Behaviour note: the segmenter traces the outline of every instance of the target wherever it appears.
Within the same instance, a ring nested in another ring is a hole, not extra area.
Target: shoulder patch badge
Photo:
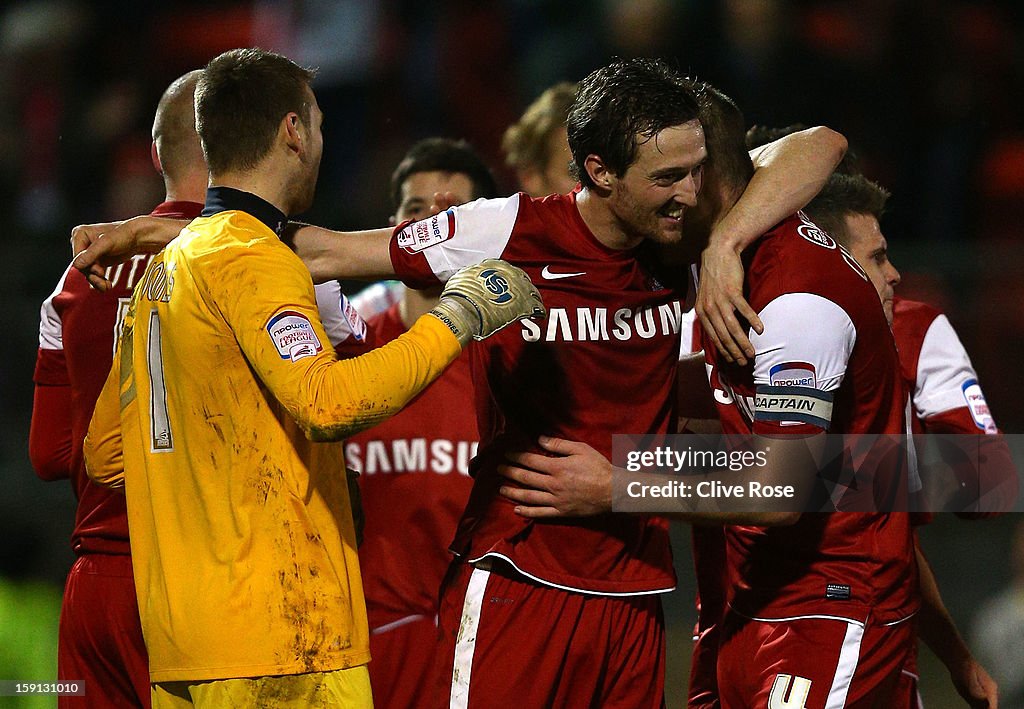
[[[266,329],[281,358],[295,362],[305,357],[314,356],[323,349],[322,345],[310,320],[304,315],[296,311],[288,310],[283,310],[272,316],[266,325]]]
[[[991,414],[985,398],[980,386],[976,379],[969,379],[963,383],[961,388],[972,417],[978,428],[989,434],[997,434],[997,428]]]
[[[417,253],[450,239],[455,235],[456,227],[454,209],[450,209],[422,220],[410,223],[397,234],[397,245],[409,253]]]

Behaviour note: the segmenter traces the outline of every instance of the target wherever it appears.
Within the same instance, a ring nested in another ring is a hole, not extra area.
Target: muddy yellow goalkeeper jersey
[[[125,486],[136,585],[152,681],[220,679],[334,670],[366,663],[369,658],[367,625],[341,446],[311,440],[336,440],[396,412],[458,356],[461,347],[447,327],[433,317],[422,318],[404,337],[358,358],[338,362],[318,316],[312,283],[303,264],[272,230],[274,208],[253,195],[213,187],[205,211],[154,259],[128,305],[118,356],[97,405],[86,442],[88,474],[100,483]],[[216,211],[210,203],[247,207]]]

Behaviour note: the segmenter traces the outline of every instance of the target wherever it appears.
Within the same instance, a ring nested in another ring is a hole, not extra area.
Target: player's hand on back
[[[743,296],[743,268],[738,254],[730,248],[713,242],[702,252],[700,278],[695,308],[703,329],[720,353],[729,361],[735,361],[743,365],[755,354],[744,327],[736,316],[736,311],[743,318],[759,333],[763,332],[763,324]]]
[[[502,496],[517,504],[515,511],[520,516],[530,518],[544,518],[574,516],[589,516],[610,512],[612,507],[612,488],[613,466],[603,455],[585,443],[541,436],[537,443],[551,455],[522,451],[507,453],[508,463],[498,466],[499,473],[516,485],[504,485],[499,489]]]
[[[478,264],[461,269],[447,281],[438,303],[429,313],[443,322],[449,327],[464,346],[472,339],[483,340],[520,319],[545,317],[546,311],[539,293],[527,275],[520,269],[502,260],[488,259]]]

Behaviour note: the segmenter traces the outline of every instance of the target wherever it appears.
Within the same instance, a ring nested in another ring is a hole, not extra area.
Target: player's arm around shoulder
[[[312,441],[338,440],[369,427],[397,412],[456,359],[469,339],[485,336],[522,316],[538,314],[538,307],[526,301],[532,287],[522,272],[506,272],[503,267],[477,267],[473,277],[456,281],[453,292],[442,296],[442,310],[421,317],[408,332],[386,345],[356,358],[339,361],[320,319],[310,274],[295,255],[282,243],[268,240],[197,265],[197,282],[219,309],[257,375],[282,404]],[[483,294],[494,295],[492,303]]]

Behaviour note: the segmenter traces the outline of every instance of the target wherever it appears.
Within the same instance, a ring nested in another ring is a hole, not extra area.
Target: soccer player
[[[502,147],[508,166],[514,169],[519,183],[523,191],[534,197],[565,193],[572,190],[576,184],[570,170],[572,160],[567,141],[566,120],[578,86],[571,82],[561,82],[548,88],[528,106],[518,121],[507,128],[502,139]]]
[[[715,551],[709,565],[698,555],[698,577],[713,580],[710,614],[716,607],[725,611],[718,651],[718,690],[722,707],[795,705],[813,706],[876,701],[887,699],[903,666],[910,617],[917,607],[915,558],[906,514],[802,515],[792,526],[727,525],[716,548],[702,547],[696,552]],[[848,433],[902,433],[904,396],[900,383],[895,348],[876,295],[859,265],[799,212],[771,229],[747,251],[749,300],[764,324],[763,334],[750,333],[757,354],[747,366],[724,360],[713,344],[704,344],[725,433],[818,437],[824,431]],[[710,87],[703,88],[701,114],[714,164],[704,176],[710,214],[697,210],[687,229],[713,223],[742,191],[752,170],[743,147],[743,116],[729,100]],[[547,440],[545,448],[571,453],[564,459],[525,458],[550,476],[576,465],[578,474],[608,463],[572,442]],[[814,400],[812,408],[785,406],[785,400]],[[532,498],[511,490],[508,495],[524,504]],[[722,588],[730,589],[727,599],[713,597]],[[514,478],[529,480],[514,469],[506,469]],[[789,383],[798,369],[800,385]],[[754,396],[770,387],[773,396]]]
[[[879,220],[889,195],[884,189],[860,175],[838,173],[830,178],[823,192],[808,205],[805,211],[850,251],[867,272],[878,292],[892,327],[900,355],[901,371],[910,391],[913,404],[914,433],[996,435],[998,431],[968,355],[946,316],[929,304],[899,298],[894,292],[900,276],[888,258],[887,242],[880,229]],[[979,493],[994,493],[992,489],[978,490],[978,471],[961,471],[966,494],[974,496],[975,508]],[[1016,497],[1016,481],[1015,477],[1006,481],[1013,488],[1002,490],[1002,497]],[[996,499],[988,499],[989,511],[1002,507]],[[987,470],[1004,470],[993,462]],[[996,451],[990,446],[985,453]]]
[[[521,317],[544,314],[538,295],[521,272],[495,260],[453,276],[436,306],[393,343],[355,359],[338,362],[319,320],[309,274],[277,234],[289,215],[311,206],[322,149],[321,114],[310,86],[312,73],[275,54],[251,48],[223,53],[207,65],[196,87],[196,124],[211,178],[203,214],[151,261],[128,306],[117,357],[97,403],[84,448],[89,476],[104,484],[125,486],[142,625],[149,653],[153,706],[337,706],[370,706],[367,629],[341,446],[316,443],[337,440],[392,415],[442,371],[471,339],[485,337]]]
[[[479,439],[474,409],[466,400],[473,388],[468,351],[464,353],[397,415],[345,441],[345,454],[348,467],[361,471],[360,486],[367,527],[359,555],[369,623],[372,662],[368,665],[375,707],[421,707],[424,689],[435,685],[431,672],[436,651],[438,591],[451,558],[447,550],[470,492],[469,461],[475,455]],[[458,204],[497,196],[497,188],[490,170],[466,142],[432,137],[415,144],[398,165],[391,178],[392,224],[399,224],[429,216],[434,193],[450,193]],[[421,291],[400,287],[399,300],[368,320],[372,343],[394,340],[437,303],[441,287]],[[365,310],[358,293],[352,303],[361,314]]]
[[[450,682],[443,694],[456,705],[577,706],[581,701],[606,706],[660,706],[663,699],[664,637],[658,594],[675,586],[665,520],[655,518],[603,516],[589,520],[553,523],[524,520],[496,493],[501,481],[496,469],[507,449],[533,445],[539,433],[578,437],[609,453],[612,433],[628,430],[663,434],[672,424],[682,294],[664,286],[648,245],[679,241],[684,214],[696,204],[706,153],[694,95],[677,74],[659,62],[639,59],[613,62],[583,80],[568,121],[569,141],[581,190],[536,200],[522,196],[474,202],[397,230],[344,235],[308,226],[296,234],[295,245],[317,280],[398,274],[412,286],[437,285],[463,264],[500,253],[532,273],[554,305],[546,322],[509,329],[494,342],[471,353],[482,449],[474,465],[474,489],[453,548],[459,557],[450,569],[442,598],[440,658]],[[752,239],[813,197],[844,152],[844,138],[820,128],[758,154],[759,165],[748,190],[721,223],[746,226]],[[77,262],[101,286],[93,265],[124,249],[151,248],[167,240],[158,221],[140,217],[101,237]],[[81,246],[110,227],[80,227],[75,238]]]
[[[58,680],[84,680],[91,707],[150,706],[150,694],[147,659],[134,587],[124,493],[97,486],[88,479],[83,459],[82,444],[93,409],[107,375],[127,302],[141,278],[150,257],[139,256],[110,269],[111,290],[103,293],[90,288],[82,274],[70,266],[41,308],[40,343],[36,366],[34,403],[29,442],[30,459],[38,475],[45,480],[70,479],[78,502],[72,540],[76,560],[68,575],[60,619],[58,653]],[[152,211],[153,215],[192,219],[200,214],[207,184],[207,170],[196,131],[193,97],[200,71],[193,71],[175,80],[164,93],[157,107],[152,130],[154,167],[163,175],[166,199]],[[77,699],[59,696],[58,705],[67,707]]]
[[[830,177],[821,193],[805,208],[805,212],[854,256],[875,287],[894,333],[899,355],[901,373],[912,398],[915,433],[990,435],[998,432],[978,383],[978,378],[963,347],[945,316],[927,304],[898,299],[894,290],[901,277],[888,257],[887,242],[878,224],[890,193],[859,173],[836,173]],[[948,669],[958,693],[973,706],[989,706],[997,697],[997,685],[973,656],[942,601],[934,576],[918,545],[915,531],[919,567],[922,574],[922,609],[915,621],[918,634]],[[997,439],[984,449],[986,487],[1000,487],[1000,497],[1012,500],[1016,494],[1016,477],[1005,444]],[[917,643],[912,641],[906,664],[894,694],[908,706],[920,706],[917,684]],[[981,472],[971,466],[972,456],[964,455],[956,467],[971,500],[961,500],[961,505],[977,507]],[[934,516],[929,508],[912,516],[915,525],[927,524]],[[1010,473],[1006,480],[992,480],[994,473]]]

